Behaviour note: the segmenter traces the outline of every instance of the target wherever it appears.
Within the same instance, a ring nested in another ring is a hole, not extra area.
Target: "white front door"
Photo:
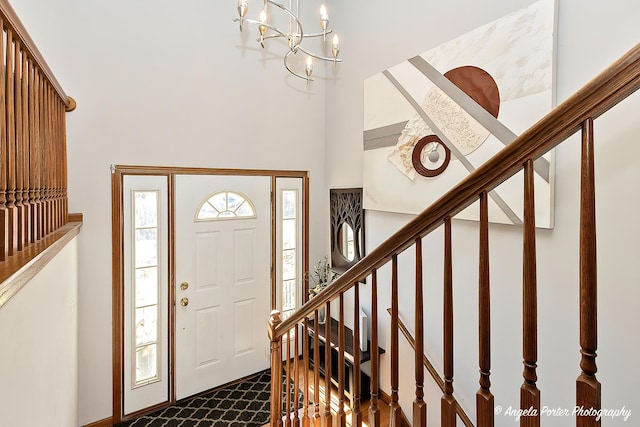
[[[184,398],[267,368],[270,364],[269,350],[270,344],[266,331],[270,308],[271,276],[271,210],[270,206],[271,178],[263,176],[177,175],[175,181],[175,296],[176,300],[175,323],[175,375],[176,399]]]

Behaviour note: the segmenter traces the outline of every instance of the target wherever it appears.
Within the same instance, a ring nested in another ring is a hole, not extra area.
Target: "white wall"
[[[324,84],[320,79],[307,90],[305,83],[289,75],[283,67],[279,47],[263,54],[253,43],[257,30],[241,35],[232,20],[237,14],[235,1],[203,0],[180,2],[166,0],[114,1],[104,2],[80,0],[35,1],[12,0],[13,5],[67,93],[78,101],[78,109],[67,115],[70,211],[84,213],[83,231],[79,239],[80,258],[79,367],[79,421],[81,425],[112,416],[111,341],[111,190],[109,164],[309,170],[311,182],[311,262],[321,257],[328,241],[328,194],[324,176],[325,105]]]
[[[341,28],[341,42],[345,60],[338,81],[327,83],[327,182],[329,187],[350,187],[362,185],[363,79],[479,26],[533,3],[529,0],[480,2],[462,0],[434,2],[410,1],[393,2],[356,0],[332,4],[335,26]],[[638,93],[596,123],[596,153],[599,274],[599,378],[603,384],[603,407],[632,409],[632,424],[640,421],[640,398],[633,379],[640,377],[640,367],[633,359],[640,349],[640,339],[631,326],[640,322],[640,274],[635,266],[640,250],[640,226],[634,215],[640,208],[640,196],[635,188],[640,176],[636,160],[640,152],[636,136],[640,130],[637,116],[640,100]],[[579,143],[575,140],[556,150],[556,229],[540,231],[538,236],[539,326],[539,386],[542,391],[542,406],[573,408],[575,383],[579,370],[578,315],[578,259]],[[557,98],[562,101],[639,41],[637,22],[640,4],[630,0],[559,0]],[[492,225],[490,231],[492,298],[492,386],[497,405],[517,407],[522,374],[521,335],[521,228]],[[477,347],[477,223],[456,221],[453,228],[454,252],[455,344],[456,359],[454,387],[468,413],[473,416],[478,382]],[[438,231],[425,240],[427,353],[442,373],[442,232]],[[404,215],[370,211],[366,212],[368,250],[376,246],[412,217]],[[413,251],[400,257],[401,288],[400,292],[401,316],[413,331]],[[410,417],[414,395],[412,358],[408,356],[401,370],[401,403]],[[439,418],[441,393],[431,384],[427,392],[431,425]],[[388,269],[380,271],[381,310],[389,306]],[[544,425],[568,425],[568,419],[544,417]],[[496,425],[515,425],[514,419],[498,415]],[[388,366],[384,365],[382,386],[389,391]],[[382,327],[383,347],[388,348],[388,327]],[[368,299],[370,285],[362,286],[363,298]],[[623,420],[617,419],[608,425],[619,425]],[[386,313],[380,318],[389,321]]]
[[[74,238],[70,243],[11,299],[0,310],[0,341],[2,349],[0,354],[0,426],[41,426],[66,427],[78,425],[78,372],[77,339],[78,239]]]

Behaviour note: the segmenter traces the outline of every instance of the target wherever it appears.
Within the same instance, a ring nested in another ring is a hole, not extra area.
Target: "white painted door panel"
[[[269,364],[269,341],[265,330],[270,308],[271,229],[270,190],[270,177],[192,175],[177,175],[175,184],[176,282],[176,398],[180,399],[200,392],[267,368]],[[220,191],[232,191],[251,201],[255,210],[255,218],[236,218],[229,216],[222,219],[201,221],[196,218],[202,202]],[[187,289],[180,288],[183,283],[189,284]]]

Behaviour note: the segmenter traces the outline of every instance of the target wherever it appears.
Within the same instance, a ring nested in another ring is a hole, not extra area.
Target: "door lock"
[[[182,297],[180,301],[180,305],[184,307],[188,306],[189,302],[189,299],[185,297]]]
[[[181,291],[182,290],[184,290],[188,289],[189,285],[188,282],[182,282],[180,286]]]

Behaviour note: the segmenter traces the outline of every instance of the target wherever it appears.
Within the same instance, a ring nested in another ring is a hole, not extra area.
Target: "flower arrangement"
[[[316,263],[313,272],[306,272],[305,277],[309,282],[309,296],[312,297],[321,291],[331,283],[335,278],[337,274],[331,270],[327,255]]]

